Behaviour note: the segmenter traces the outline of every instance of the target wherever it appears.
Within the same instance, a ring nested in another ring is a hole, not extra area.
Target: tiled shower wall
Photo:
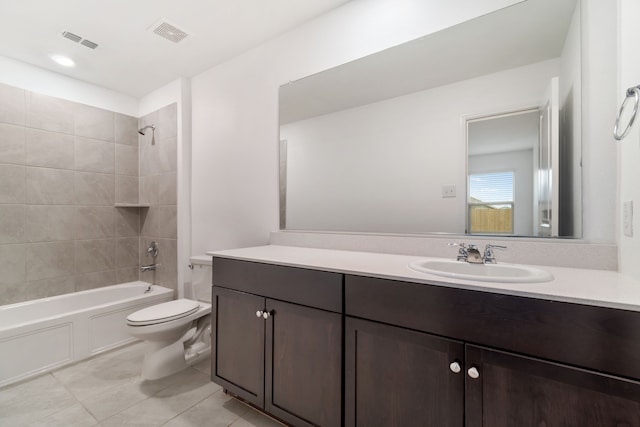
[[[122,208],[113,207],[115,203],[138,203],[139,183],[138,118],[39,94],[0,84],[0,304],[6,304],[136,280],[139,276],[140,230],[147,227],[146,218],[156,209]],[[155,162],[165,160],[152,158],[144,167],[155,170]],[[170,271],[175,261],[168,260],[164,263]],[[175,230],[171,238],[175,247]]]
[[[159,250],[158,258],[154,261],[159,265],[156,270],[140,274],[140,280],[158,284],[176,290],[177,276],[177,181],[176,177],[177,165],[177,104],[173,103],[141,118],[139,122],[140,128],[150,125],[156,125],[155,131],[147,130],[145,136],[139,136],[140,174],[140,203],[149,204],[149,208],[141,209],[140,263],[144,265],[152,263],[153,259],[147,255],[147,248],[152,241],[157,241]]]

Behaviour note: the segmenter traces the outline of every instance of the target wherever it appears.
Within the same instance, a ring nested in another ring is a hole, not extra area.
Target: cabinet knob
[[[480,374],[477,368],[475,367],[471,367],[467,372],[469,377],[473,379],[476,379],[480,377]]]
[[[460,362],[454,361],[449,366],[451,371],[456,374],[461,372],[461,367],[459,363]]]
[[[262,315],[262,316],[264,319],[268,319],[271,315],[268,311],[264,311]]]
[[[256,311],[256,317],[259,317],[257,318],[263,317],[264,312],[260,310]]]

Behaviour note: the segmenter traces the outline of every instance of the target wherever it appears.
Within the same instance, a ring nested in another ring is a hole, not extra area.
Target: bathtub
[[[89,357],[96,354],[136,340],[127,334],[126,317],[133,312],[145,307],[172,300],[174,291],[170,289],[154,285],[151,292],[144,293],[150,284],[143,282],[132,282],[95,289],[8,305],[0,306],[0,387]]]

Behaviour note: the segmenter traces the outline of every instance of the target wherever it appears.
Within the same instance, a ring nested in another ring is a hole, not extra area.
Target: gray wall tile
[[[99,240],[91,240],[75,241],[75,267],[76,273],[88,273],[109,270],[114,270],[116,265],[115,258],[116,254],[115,249],[115,245],[116,239],[103,239]]]
[[[143,210],[140,215],[141,236],[150,237],[159,237],[159,228],[160,212],[158,206],[152,206],[148,208]]]
[[[138,257],[139,249],[139,237],[132,237],[130,238],[118,238],[116,246],[116,267],[119,269],[126,267],[139,266],[139,261]]]
[[[26,129],[26,165],[41,166],[66,169],[73,169],[74,165],[74,139],[72,135],[54,132],[45,131],[34,129]]]
[[[157,206],[158,214],[158,221],[157,228],[158,232],[157,236],[165,238],[173,239],[177,239],[177,208],[174,204],[169,206]]]
[[[173,103],[169,105],[162,108],[158,111],[159,119],[159,123],[158,128],[156,131],[157,137],[160,139],[172,138],[177,137],[177,103]]]
[[[74,244],[71,240],[67,242],[37,243],[26,244],[26,280],[29,281],[73,275],[74,269]]]
[[[113,174],[104,174],[84,172],[75,172],[75,189],[76,203],[83,205],[92,205],[113,206],[115,199],[115,182]]]
[[[140,230],[140,213],[141,209],[135,208],[115,208],[116,234],[117,237],[128,237],[139,236]]]
[[[138,176],[138,147],[120,144],[115,144],[115,173],[123,175]]]
[[[8,283],[0,282],[0,305],[12,304],[21,302],[25,301],[25,286],[24,282],[12,283]]]
[[[159,202],[159,186],[158,179],[159,175],[150,175],[146,176],[140,176],[140,203],[145,203],[153,205],[157,205]]]
[[[0,84],[0,272],[0,304],[20,301],[136,280],[141,276],[139,269],[141,246],[145,250],[151,239],[160,242],[160,257],[155,261],[163,265],[156,272],[145,274],[143,279],[157,282],[175,290],[177,277],[176,175],[177,161],[177,103],[167,106],[140,119],[23,90]],[[134,203],[145,201],[152,205],[150,209],[114,208],[113,202]],[[156,131],[139,137],[137,129],[152,124],[156,125]],[[143,256],[145,264],[154,261]]]
[[[155,145],[146,144],[140,147],[140,163],[141,175],[153,175],[162,173],[173,172],[177,170],[177,140],[175,137],[161,140],[157,140]]]
[[[139,128],[142,128],[146,126],[151,125],[159,126],[159,110],[150,113],[144,116],[139,119]]]
[[[75,170],[82,171],[105,173],[114,173],[115,155],[115,150],[114,143],[110,142],[87,138],[76,136],[75,139],[74,151],[75,157]]]
[[[159,149],[157,153],[158,154],[157,163],[158,161],[156,173],[162,173],[176,171],[177,169],[177,138],[173,137],[173,138],[162,139],[156,145]]]
[[[132,203],[134,204],[139,202],[139,196],[138,192],[139,182],[139,178],[134,176],[119,175],[115,175],[115,199],[116,203]]]
[[[172,239],[158,239],[158,245],[160,249],[157,261],[160,265],[157,269],[156,279],[158,284],[173,289],[177,289],[177,241]]]
[[[74,221],[75,227],[74,239],[81,240],[107,238],[111,238],[115,236],[116,222],[116,209],[112,207],[103,206],[82,206],[76,208]]]
[[[117,113],[115,115],[115,142],[132,146],[138,146],[138,118]]]
[[[31,92],[26,92],[26,125],[27,127],[64,133],[73,134],[74,130],[74,111],[76,104],[70,101]]]
[[[116,284],[116,270],[108,270],[106,271],[95,272],[83,274],[76,276],[76,283],[75,290],[78,291],[88,290],[111,285]]]
[[[25,128],[21,126],[17,126],[8,124],[0,123],[0,163],[25,164]]]
[[[15,243],[23,243],[25,240],[25,207],[21,203],[20,205],[0,205],[0,244]],[[1,268],[0,267],[0,272],[4,273]]]
[[[116,269],[116,283],[125,283],[139,280],[139,267],[125,267],[127,268]]]
[[[76,104],[74,111],[75,125],[75,135],[106,141],[114,142],[115,117],[114,113],[110,111],[82,104]]]
[[[74,221],[76,207],[72,206],[50,205],[27,205],[25,208],[25,238],[28,243],[70,240],[73,240],[75,226]]]
[[[0,245],[0,273],[0,284],[11,284],[24,282],[26,277],[25,272],[25,244],[8,244],[6,245]]]
[[[66,276],[68,277],[63,277],[25,282],[25,299],[29,300],[54,296],[74,292],[75,290],[75,276]]]
[[[25,166],[0,164],[0,203],[16,204],[25,203]]]
[[[33,167],[26,167],[26,195],[25,199],[27,204],[74,204],[75,200],[74,193],[74,171]]]
[[[158,199],[157,203],[163,205],[177,205],[177,180],[176,171],[168,173],[157,175],[158,191]]]
[[[26,92],[25,90],[0,83],[0,122],[24,126],[25,122],[25,100]]]

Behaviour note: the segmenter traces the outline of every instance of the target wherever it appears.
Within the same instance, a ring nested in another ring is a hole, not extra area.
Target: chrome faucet
[[[482,256],[476,244],[454,243],[449,243],[448,246],[458,246],[459,248],[457,256],[457,261],[461,261],[476,264],[493,264],[497,263],[493,250],[494,249],[506,249],[506,246],[487,244],[485,247],[484,253]]]
[[[158,255],[158,246],[157,242],[153,241],[152,241],[149,246],[147,250],[147,256],[152,256],[150,257],[156,258]]]
[[[146,256],[151,256],[154,260],[155,262],[155,259],[158,255],[158,246],[157,242],[153,241],[152,241],[149,246],[147,250]],[[140,267],[140,271],[142,272],[155,271],[156,267],[160,266],[160,264],[156,264],[154,261],[154,263],[146,265],[141,265]]]
[[[468,256],[467,247],[465,243],[448,243],[448,246],[458,246],[459,248],[458,250],[457,261],[462,261],[466,262]]]
[[[495,264],[498,262],[497,261],[494,254],[493,249],[505,249],[508,247],[499,245],[487,244],[485,247],[483,258],[483,262],[486,264]]]
[[[140,271],[143,272],[154,271],[159,264],[157,264],[153,263],[155,264],[144,265],[140,266]]]
[[[482,257],[476,245],[472,244],[469,244],[467,248],[467,257],[466,262],[476,264],[481,264],[484,262]]]

